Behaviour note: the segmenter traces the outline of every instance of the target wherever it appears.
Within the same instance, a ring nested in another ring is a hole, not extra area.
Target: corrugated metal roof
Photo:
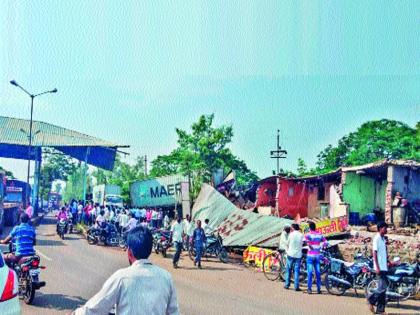
[[[204,184],[200,193],[195,203],[192,211],[194,220],[200,219],[202,221],[207,218],[210,220],[210,226],[214,229],[218,228],[223,240],[225,246],[236,246],[261,245],[266,243],[275,242],[276,247],[278,243],[278,236],[286,225],[290,225],[293,221],[272,216],[266,216],[243,210],[236,208],[230,201],[209,185]]]
[[[62,146],[87,146],[92,147],[96,146],[107,147],[128,147],[126,146],[118,145],[108,141],[103,140],[64,128],[47,123],[37,121],[33,121],[32,131],[34,136],[33,139],[33,146],[53,147]],[[22,145],[27,145],[29,132],[30,122],[29,120],[20,119],[0,116],[0,142],[5,144]]]
[[[386,159],[375,162],[359,166],[347,167],[343,167],[341,171],[345,172],[363,170],[376,168],[390,166],[400,166],[414,168],[420,168],[420,163],[412,160],[389,160]]]
[[[127,147],[129,146],[119,145],[74,131],[43,122],[34,121],[32,126],[33,136],[32,146],[37,147],[38,153],[41,147],[52,147],[80,161],[87,161],[87,163],[104,169],[111,170],[113,169],[116,154],[118,147]],[[32,154],[29,157],[28,146],[29,148],[28,139],[30,122],[26,120],[0,116],[0,157],[19,159],[40,159],[40,154]]]

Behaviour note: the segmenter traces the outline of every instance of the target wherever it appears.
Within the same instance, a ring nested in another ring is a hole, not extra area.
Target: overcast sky
[[[401,120],[412,126],[420,119],[420,30],[418,22],[418,1],[232,1],[153,1],[142,4],[137,1],[0,1],[0,115],[29,119],[30,99],[8,83],[13,78],[34,93],[58,87],[59,93],[36,98],[34,118],[118,143],[131,145],[129,161],[138,155],[148,154],[149,160],[160,154],[166,154],[176,147],[175,127],[186,129],[202,114],[215,113],[215,125],[232,124],[234,131],[232,150],[262,177],[268,176],[275,167],[275,161],[269,158],[269,153],[276,145],[276,129],[281,129],[281,144],[289,153],[287,159],[281,161],[281,167],[295,169],[298,156],[304,158],[310,166],[314,165],[318,153],[329,144],[336,144],[337,140],[367,120],[386,118]],[[0,163],[21,178],[26,178],[26,163],[0,159]]]

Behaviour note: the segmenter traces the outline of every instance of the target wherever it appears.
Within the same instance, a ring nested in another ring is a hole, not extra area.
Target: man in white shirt
[[[370,311],[374,314],[374,306],[377,306],[375,314],[385,314],[386,296],[386,291],[388,284],[387,280],[388,264],[387,250],[385,240],[385,234],[387,233],[387,229],[388,225],[384,222],[380,222],[377,226],[378,232],[373,239],[372,248],[373,254],[374,268],[377,275],[378,282],[378,286],[376,290],[372,295],[368,297],[369,307]]]
[[[177,217],[177,218],[176,222],[172,225],[171,229],[172,235],[172,240],[173,240],[176,251],[173,257],[173,266],[174,268],[178,268],[178,264],[183,245],[183,241],[182,243],[184,232],[184,225],[181,219],[181,217]]]
[[[123,209],[118,219],[120,230],[122,230],[122,228],[126,226],[129,220],[128,214],[127,216],[125,209],[124,211]]]
[[[187,243],[186,241],[187,247],[187,252],[189,249],[189,244],[195,228],[194,222],[192,220],[189,214],[188,215],[187,213],[186,218],[184,221],[184,232],[187,238]]]
[[[141,226],[130,231],[127,237],[129,267],[116,271],[104,284],[101,290],[94,296],[83,306],[74,311],[72,315],[81,315],[108,314],[112,307],[116,305],[116,313],[120,315],[146,315],[150,314],[163,315],[179,315],[179,310],[175,287],[171,275],[165,270],[152,264],[148,259],[151,253],[153,244],[153,238],[149,229]]]
[[[285,226],[281,234],[280,239],[279,246],[279,250],[281,253],[285,253],[288,247],[288,242],[291,229],[290,226]]]
[[[294,223],[292,226],[292,231],[289,236],[288,245],[286,252],[287,254],[287,258],[285,280],[285,289],[289,289],[290,285],[291,271],[293,267],[294,273],[294,287],[295,291],[302,291],[299,287],[299,277],[302,254],[303,241],[304,237],[300,230],[299,224]]]
[[[211,236],[213,234],[213,230],[209,224],[209,219],[205,219],[204,223],[202,227],[205,233],[206,237]]]
[[[126,227],[126,232],[127,232],[133,229],[137,226],[138,220],[135,218],[134,218],[132,213],[130,212],[128,216],[129,218],[128,222],[127,223],[124,227],[125,229]]]

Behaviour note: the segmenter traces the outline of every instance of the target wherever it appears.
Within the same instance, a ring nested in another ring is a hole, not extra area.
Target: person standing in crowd
[[[195,244],[190,244],[190,246],[194,246],[196,251],[196,255],[194,263],[195,266],[196,264],[200,270],[201,268],[201,258],[204,247],[204,245],[206,242],[206,236],[204,231],[202,227],[201,226],[201,220],[197,220],[197,226],[195,230],[193,231],[192,240]]]
[[[182,246],[183,242],[182,242],[184,234],[184,225],[182,221],[181,217],[177,217],[177,218],[176,222],[172,225],[171,229],[173,242],[174,242],[174,246],[176,251],[173,257],[173,266],[174,268],[178,268],[178,264],[183,245]]]
[[[84,216],[83,220],[84,224],[88,224],[92,223],[90,219],[90,212],[92,208],[92,206],[90,202],[88,202],[84,208],[83,211],[84,212],[83,215]]]
[[[388,260],[386,244],[385,240],[385,236],[387,233],[387,229],[388,225],[384,222],[380,222],[377,226],[378,232],[373,239],[372,246],[374,266],[378,281],[378,286],[374,293],[368,297],[368,302],[369,308],[371,312],[377,314],[385,314],[386,298],[386,291],[388,284],[387,276],[388,270]],[[376,313],[375,312],[374,307],[376,304]]]
[[[167,213],[166,213],[164,217],[164,228],[167,229],[170,227],[170,219]]]
[[[205,233],[206,237],[211,236],[213,232],[213,230],[209,224],[209,219],[205,219],[203,226],[203,229]]]
[[[28,206],[25,211],[25,212],[28,216],[30,221],[31,218],[32,220],[33,214],[33,208],[31,202],[30,203],[29,201]]]
[[[187,240],[186,245],[187,243],[187,250],[189,249],[189,245],[191,241],[191,238],[193,234],[195,226],[194,227],[194,223],[191,219],[190,215],[188,214],[187,213],[186,218],[184,221],[184,232],[186,236]]]
[[[129,216],[127,215],[126,210],[122,210],[122,211],[118,219],[119,225],[119,231],[121,234],[122,228],[126,226],[129,220]]]
[[[71,209],[72,218],[72,222],[74,226],[77,224],[77,214],[78,210],[77,208],[77,204],[76,200],[73,199]]]
[[[316,231],[316,224],[313,222],[309,222],[309,226],[310,232],[305,235],[305,240],[309,248],[307,255],[307,266],[308,282],[307,293],[312,295],[312,280],[313,270],[315,270],[317,290],[317,294],[321,294],[321,277],[320,266],[321,248],[327,246],[327,241],[324,236],[320,233]]]
[[[163,223],[163,213],[162,209],[159,209],[157,217],[158,222],[157,225],[158,228],[162,228],[163,226],[162,221]]]
[[[137,220],[133,215],[131,212],[128,215],[129,219],[127,223],[124,227],[126,229],[126,233],[127,232],[133,229],[137,226],[138,221]]]
[[[153,209],[152,212],[152,219],[151,217],[152,223],[152,227],[154,228],[158,228],[158,213],[156,209]]]
[[[78,223],[81,223],[82,221],[83,205],[83,201],[80,200],[77,208],[78,212]]]
[[[147,209],[146,212],[146,221],[149,226],[150,226],[150,223],[152,218],[152,214],[151,209]]]
[[[289,290],[290,284],[292,267],[294,270],[294,287],[295,291],[302,291],[299,287],[299,280],[300,266],[302,255],[303,239],[303,235],[300,231],[299,225],[293,222],[292,227],[292,231],[289,236],[289,240],[287,249],[286,254],[287,252],[287,258],[285,280],[285,284],[284,288]]]
[[[287,251],[289,239],[290,232],[291,230],[290,226],[285,226],[281,234],[280,239],[279,248],[279,252],[283,254]]]
[[[122,315],[141,315],[145,314],[168,315],[179,315],[179,309],[175,287],[170,273],[151,263],[148,259],[151,253],[153,244],[153,237],[149,229],[142,227],[137,227],[128,233],[127,238],[129,267],[115,272],[104,284],[101,290],[84,305],[73,312],[72,315],[108,314],[112,307],[116,305],[116,313]]]
[[[100,213],[100,211],[97,211],[97,206],[96,208],[94,204],[92,208],[89,213],[92,223],[96,222],[97,215],[98,217]]]

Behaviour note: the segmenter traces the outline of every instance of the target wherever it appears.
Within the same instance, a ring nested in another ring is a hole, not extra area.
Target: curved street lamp
[[[12,80],[11,79],[10,84],[19,88],[29,96],[30,96],[31,100],[31,106],[30,123],[29,134],[28,138],[29,138],[28,159],[27,178],[27,182],[29,186],[30,168],[32,140],[33,136],[32,135],[33,113],[33,110],[34,98],[44,94],[57,93],[58,90],[55,88],[52,90],[45,91],[37,94],[33,94],[29,92],[15,81],[16,80]],[[27,189],[27,195],[26,197],[28,201],[29,199],[29,189]],[[35,209],[37,209],[38,205],[35,205]]]

